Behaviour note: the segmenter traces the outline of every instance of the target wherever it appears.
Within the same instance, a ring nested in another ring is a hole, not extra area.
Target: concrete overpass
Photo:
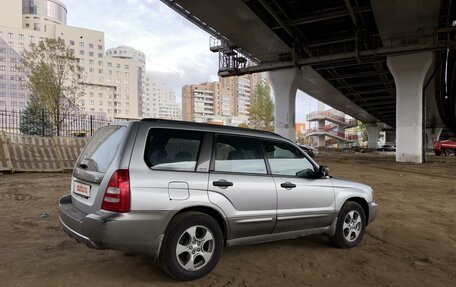
[[[219,75],[226,76],[265,71],[269,71],[276,104],[276,132],[293,139],[294,135],[296,90],[300,89],[313,97],[366,123],[370,123],[368,130],[371,145],[376,142],[380,129],[396,129],[397,152],[396,161],[421,162],[423,139],[422,127],[424,114],[430,139],[445,126],[456,129],[449,124],[453,120],[455,108],[442,112],[456,98],[455,94],[436,95],[447,72],[443,70],[447,64],[448,52],[455,48],[456,3],[451,0],[329,0],[320,1],[304,0],[198,0],[161,0],[180,14],[218,39],[211,43],[211,50],[219,53]]]

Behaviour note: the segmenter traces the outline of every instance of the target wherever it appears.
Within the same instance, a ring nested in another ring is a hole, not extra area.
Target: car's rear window
[[[126,131],[126,127],[117,125],[112,125],[100,128],[90,140],[85,147],[80,156],[77,165],[86,165],[86,170],[105,173],[117,152],[122,139]]]

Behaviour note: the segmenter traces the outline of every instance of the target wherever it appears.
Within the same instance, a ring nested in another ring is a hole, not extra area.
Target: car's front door
[[[231,233],[231,238],[238,238],[272,233],[274,227],[276,216],[276,212],[277,194],[275,184],[272,176],[268,175],[265,161],[261,149],[259,140],[241,136],[223,135],[217,135],[215,139],[215,145],[209,178],[208,191],[210,201],[223,209],[229,221]]]
[[[277,206],[277,222],[273,232],[281,232],[329,226],[334,216],[334,189],[331,181],[327,178],[317,177],[318,172],[313,165],[307,158],[300,149],[289,143],[278,141],[270,141],[264,140],[262,143],[277,190],[278,201]]]

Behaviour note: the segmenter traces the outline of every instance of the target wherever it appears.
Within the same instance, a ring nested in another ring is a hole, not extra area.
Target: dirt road
[[[378,218],[367,229],[367,234],[359,247],[349,250],[343,250],[332,247],[324,236],[318,236],[256,245],[226,248],[215,270],[205,278],[192,282],[175,282],[168,277],[145,256],[126,254],[120,251],[99,251],[90,249],[70,238],[59,227],[57,202],[59,197],[68,193],[70,174],[0,174],[0,286],[232,286],[456,286],[456,158],[432,158],[433,163],[422,165],[400,164],[394,162],[393,158],[362,154],[327,154],[317,157],[318,162],[329,166],[332,175],[362,182],[370,185],[374,188],[380,208]],[[43,212],[48,212],[50,216],[39,217]]]

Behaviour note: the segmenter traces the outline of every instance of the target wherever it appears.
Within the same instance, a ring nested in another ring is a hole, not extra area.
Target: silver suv
[[[328,176],[328,169],[317,164],[295,144],[277,134],[247,129],[153,119],[114,124],[100,128],[87,144],[78,159],[73,172],[70,194],[60,199],[60,220],[65,232],[90,247],[100,249],[116,249],[150,254],[171,277],[181,280],[192,280],[208,274],[215,266],[221,255],[223,247],[300,237],[312,234],[326,234],[336,246],[344,248],[354,247],[361,241],[367,225],[376,217],[377,207],[371,187],[364,185]]]

